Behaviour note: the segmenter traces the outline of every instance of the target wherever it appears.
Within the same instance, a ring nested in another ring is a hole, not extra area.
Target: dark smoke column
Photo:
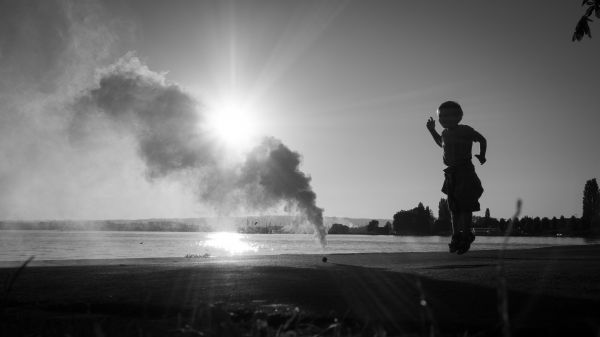
[[[242,168],[242,173],[239,185],[248,192],[248,187],[252,187],[252,182],[257,182],[265,199],[259,200],[259,203],[272,204],[282,200],[287,201],[292,206],[296,206],[313,226],[322,246],[326,246],[326,233],[323,223],[323,209],[316,206],[316,195],[310,185],[311,178],[299,170],[300,156],[297,152],[292,151],[280,141],[271,137],[263,139],[261,144],[250,152],[246,162]]]

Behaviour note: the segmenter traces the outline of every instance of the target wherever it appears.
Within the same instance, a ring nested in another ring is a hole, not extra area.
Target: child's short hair
[[[458,120],[462,119],[463,115],[463,112],[461,107],[457,102],[453,101],[446,101],[440,105],[437,112],[438,112],[438,117],[443,109],[444,115],[449,116],[451,116],[458,119]]]

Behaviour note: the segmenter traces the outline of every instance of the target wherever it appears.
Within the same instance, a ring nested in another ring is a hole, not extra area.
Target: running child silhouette
[[[451,253],[463,254],[467,252],[475,238],[472,228],[472,212],[480,210],[479,199],[483,192],[482,186],[471,161],[472,155],[472,144],[477,141],[480,145],[480,153],[475,156],[483,166],[486,161],[487,140],[470,126],[459,124],[463,115],[462,107],[457,103],[449,100],[440,105],[437,111],[439,121],[444,129],[441,135],[436,131],[434,118],[430,117],[426,125],[437,145],[443,148],[443,162],[447,167],[444,171],[445,178],[442,190],[447,196],[448,204],[452,217],[452,237],[448,247]]]

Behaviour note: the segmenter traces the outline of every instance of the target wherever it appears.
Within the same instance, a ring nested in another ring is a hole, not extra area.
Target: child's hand
[[[431,117],[430,117],[427,122],[426,125],[427,129],[431,131],[434,131],[435,129],[435,122],[433,118]]]
[[[484,155],[478,154],[480,155],[475,155],[475,156],[479,161],[482,166],[486,161],[486,159]]]

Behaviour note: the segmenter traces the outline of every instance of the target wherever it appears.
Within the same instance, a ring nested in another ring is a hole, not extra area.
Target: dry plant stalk
[[[508,309],[508,298],[504,262],[504,257],[508,242],[513,230],[514,224],[521,213],[522,203],[521,199],[517,199],[516,210],[509,223],[508,227],[505,232],[502,246],[499,255],[497,268],[498,274],[498,285],[497,292],[499,316],[501,317],[502,331],[501,337],[510,337],[511,334],[510,329],[510,325]]]
[[[14,273],[7,275],[7,280],[4,286],[4,292],[3,297],[0,302],[0,309],[4,308],[8,300],[8,297],[11,290],[16,280],[20,274],[26,267],[35,257],[36,256],[30,256]]]

